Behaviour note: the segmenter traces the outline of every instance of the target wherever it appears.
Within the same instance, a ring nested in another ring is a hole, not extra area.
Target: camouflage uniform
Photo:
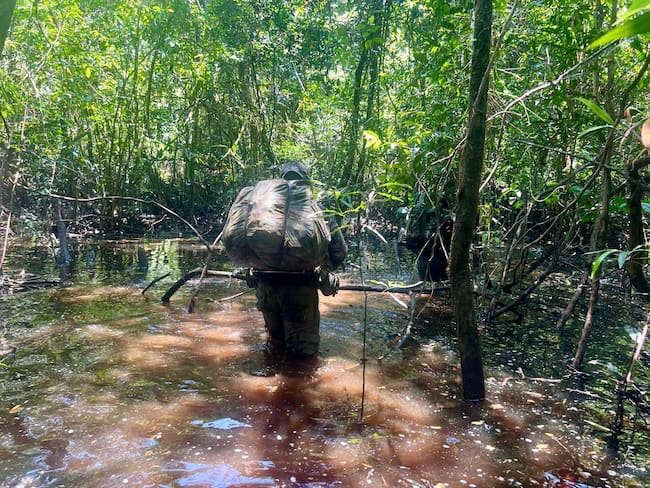
[[[318,354],[320,316],[318,306],[318,288],[326,295],[334,295],[338,287],[338,279],[332,270],[341,265],[347,253],[347,247],[341,231],[330,222],[331,241],[328,246],[328,261],[322,264],[321,269],[313,272],[299,273],[292,273],[253,271],[256,283],[257,307],[263,314],[270,344],[274,346],[285,347],[287,354],[293,357],[310,357]],[[299,163],[291,163],[283,166],[281,176],[286,179],[308,178],[307,169]]]
[[[450,251],[453,228],[453,217],[445,200],[441,200],[437,208],[433,208],[425,194],[418,194],[416,198],[416,203],[408,213],[404,243],[408,249],[417,254],[416,266],[420,280],[439,281],[447,279],[448,255]],[[439,222],[440,228],[436,227]]]

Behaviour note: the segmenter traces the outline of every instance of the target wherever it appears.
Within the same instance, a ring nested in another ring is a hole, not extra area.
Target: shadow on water
[[[219,487],[278,486],[313,487],[364,486],[454,487],[543,486],[615,486],[621,480],[603,470],[601,449],[576,421],[564,396],[555,391],[556,384],[527,381],[513,376],[496,354],[505,354],[501,348],[487,349],[489,402],[470,406],[459,401],[459,371],[448,332],[452,318],[445,297],[417,304],[425,309],[418,321],[437,339],[422,337],[380,363],[372,358],[367,364],[365,418],[359,422],[362,383],[360,365],[363,294],[346,292],[321,300],[321,356],[312,362],[291,362],[266,350],[263,322],[252,295],[220,304],[213,300],[241,290],[241,284],[214,280],[206,284],[197,314],[186,314],[189,286],[177,294],[169,307],[157,303],[161,290],[182,272],[201,263],[202,249],[182,241],[157,241],[138,247],[138,243],[98,243],[79,247],[69,275],[70,287],[2,297],[3,320],[18,350],[0,369],[0,486],[93,486]],[[388,297],[373,295],[368,302],[369,358],[385,353],[391,337],[402,330],[408,314]],[[171,270],[176,273],[142,298],[139,292],[145,283]]]

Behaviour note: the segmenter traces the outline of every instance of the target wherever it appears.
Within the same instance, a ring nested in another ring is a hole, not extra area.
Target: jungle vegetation
[[[239,188],[275,174],[280,160],[302,160],[310,166],[319,192],[331,199],[350,236],[368,227],[391,236],[401,224],[401,208],[410,208],[422,194],[432,209],[449,206],[456,216],[450,259],[450,272],[468,400],[484,396],[477,323],[487,324],[519,307],[554,272],[573,273],[576,292],[563,313],[548,325],[562,331],[580,300],[588,306],[569,369],[583,370],[603,276],[618,272],[638,301],[649,291],[643,270],[648,255],[643,221],[650,208],[644,200],[650,143],[650,3],[646,0],[511,1],[361,0],[272,1],[266,0],[22,0],[3,2],[0,21],[0,199],[4,248],[10,235],[49,233],[53,225],[64,225],[71,233],[134,233],[180,225],[167,218],[160,205],[173,210],[204,234],[217,233]],[[118,195],[134,200],[83,199]]]

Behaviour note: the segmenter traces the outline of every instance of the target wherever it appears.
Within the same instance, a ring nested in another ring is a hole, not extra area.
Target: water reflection
[[[17,247],[11,248],[7,259],[8,271],[33,273],[43,275],[59,276],[63,273],[65,282],[80,283],[114,283],[119,281],[131,284],[141,284],[167,272],[182,273],[201,264],[206,252],[204,246],[196,245],[195,241],[184,239],[154,240],[129,239],[115,240],[76,240],[70,242],[70,252],[74,259],[66,266],[58,266],[57,262],[46,248],[39,248],[28,250]],[[217,255],[215,260],[218,266],[227,265],[226,257]]]
[[[598,470],[602,457],[594,441],[584,431],[553,384],[530,382],[493,368],[488,381],[489,403],[469,406],[458,401],[459,375],[456,356],[445,341],[412,341],[406,350],[395,353],[380,364],[374,358],[368,363],[364,420],[359,420],[362,384],[359,360],[363,295],[348,291],[322,301],[322,355],[311,362],[294,362],[266,350],[263,321],[250,295],[223,304],[202,300],[197,314],[186,314],[187,288],[167,307],[140,295],[140,285],[170,269],[194,268],[203,254],[197,247],[160,242],[147,244],[97,245],[93,267],[79,262],[70,269],[73,286],[3,299],[18,352],[0,371],[0,485],[15,486],[239,486],[480,486],[561,486],[569,482],[612,487],[617,479]],[[387,297],[373,295],[369,303],[369,357],[375,358],[385,351],[391,335],[402,328],[408,314]],[[420,320],[440,332],[450,325],[447,297],[417,304],[424,310]],[[213,279],[202,296],[225,297],[240,289],[239,285]],[[13,326],[21,321],[31,321],[36,327]]]
[[[186,474],[186,476],[180,477],[175,481],[174,485],[181,487],[199,487],[218,488],[236,486],[275,486],[274,480],[268,477],[264,478],[258,478],[246,477],[228,465],[218,465],[214,466],[185,462],[180,462],[163,469],[164,472]],[[170,485],[160,485],[163,486],[172,486]]]

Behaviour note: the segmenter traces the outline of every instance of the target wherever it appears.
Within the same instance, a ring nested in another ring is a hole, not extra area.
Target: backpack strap
[[[288,221],[289,211],[291,203],[292,191],[293,185],[291,181],[287,181],[287,198],[285,207],[284,212],[284,219],[282,235],[281,243],[280,256],[278,267],[282,268],[285,256],[286,248],[286,236],[288,225]]]

